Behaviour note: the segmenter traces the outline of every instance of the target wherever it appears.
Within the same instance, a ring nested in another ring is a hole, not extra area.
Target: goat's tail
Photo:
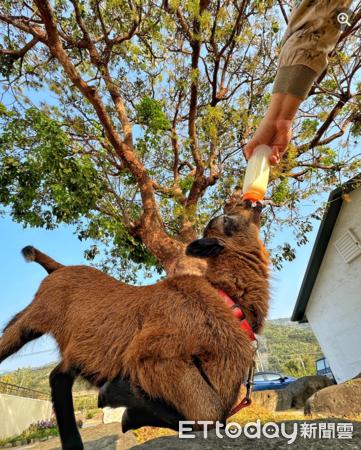
[[[37,330],[35,324],[31,324],[31,320],[29,320],[28,307],[14,316],[4,328],[2,337],[0,339],[0,363],[21,349],[27,343],[42,336],[44,333]]]
[[[43,267],[49,274],[61,268],[65,267],[65,266],[57,262],[45,254],[36,249],[30,245],[23,248],[21,252],[27,262],[35,261]]]
[[[32,302],[28,307],[13,317],[5,327],[2,335],[0,339],[0,363],[20,350],[24,345],[48,332],[48,330],[41,319],[41,311],[37,310]],[[26,261],[34,261],[40,264],[49,274],[56,270],[65,267],[55,261],[32,246],[28,246],[22,249],[22,253]]]

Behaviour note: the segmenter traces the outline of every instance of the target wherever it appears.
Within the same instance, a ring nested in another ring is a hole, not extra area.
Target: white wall
[[[0,438],[4,439],[17,436],[27,429],[31,423],[43,420],[49,420],[51,415],[52,408],[52,404],[48,401],[32,399],[2,394],[0,394]]]
[[[361,187],[350,193],[351,203],[344,201],[337,220],[313,289],[305,314],[317,338],[338,383],[348,380],[361,372],[361,255],[347,265],[333,244],[346,230],[350,229],[360,241],[361,239]]]

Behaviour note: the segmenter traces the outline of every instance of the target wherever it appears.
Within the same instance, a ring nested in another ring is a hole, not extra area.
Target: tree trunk
[[[131,231],[131,234],[136,236],[141,239],[147,248],[162,264],[167,275],[170,276],[177,274],[190,274],[205,275],[206,264],[204,260],[186,256],[185,252],[188,244],[197,238],[195,231],[186,233],[180,236],[172,237],[168,235],[164,228],[158,227],[156,222],[150,221],[149,223],[143,224],[136,229]]]

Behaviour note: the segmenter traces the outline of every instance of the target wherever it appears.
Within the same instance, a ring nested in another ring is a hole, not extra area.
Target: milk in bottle
[[[254,201],[263,202],[263,198],[266,192],[268,183],[270,166],[269,158],[272,153],[271,148],[266,145],[260,145],[254,149],[252,155],[248,161],[246,172],[243,184],[243,200],[248,199]]]

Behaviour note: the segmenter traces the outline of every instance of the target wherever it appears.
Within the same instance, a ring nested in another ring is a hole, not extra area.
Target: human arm
[[[269,145],[272,149],[271,164],[276,165],[284,153],[291,138],[292,122],[299,106],[306,97],[316,77],[322,73],[328,62],[328,54],[332,51],[336,44],[342,28],[337,19],[339,13],[352,5],[352,0],[317,2],[310,0],[296,1],[294,8],[290,16],[288,26],[283,41],[271,102],[266,114],[256,131],[253,137],[246,145],[244,149],[247,159],[251,156],[254,148],[260,144]]]
[[[245,152],[247,160],[251,156],[253,151],[258,145],[265,144],[271,147],[272,151],[270,158],[271,165],[276,165],[282,157],[286,149],[291,138],[292,131],[292,125],[293,119],[302,101],[300,98],[293,95],[282,93],[276,93],[272,95],[270,104],[266,114],[252,138],[247,144],[245,148]]]

